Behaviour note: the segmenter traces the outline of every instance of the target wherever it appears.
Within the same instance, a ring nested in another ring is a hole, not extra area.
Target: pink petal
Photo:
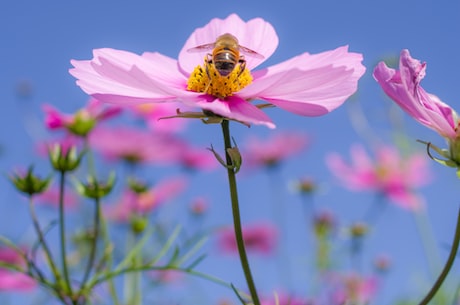
[[[211,20],[208,24],[201,28],[196,29],[187,40],[179,55],[179,64],[182,69],[190,74],[197,65],[201,65],[206,54],[212,51],[194,52],[188,52],[189,49],[205,44],[214,43],[217,37],[225,33],[229,33],[235,36],[238,40],[240,45],[250,49],[264,56],[264,58],[258,58],[243,54],[246,60],[248,69],[252,69],[260,64],[273,54],[278,44],[278,37],[272,25],[260,18],[256,18],[245,22],[235,14],[231,14],[224,20],[216,18]]]
[[[237,96],[232,96],[228,97],[224,100],[214,99],[209,96],[205,96],[210,98],[206,100],[201,100],[194,103],[194,105],[207,110],[211,111],[216,114],[220,115],[227,118],[251,124],[260,125],[264,125],[270,128],[275,128],[275,124],[271,120],[264,112],[249,102],[240,98]]]
[[[77,84],[88,94],[103,102],[108,102],[126,104],[154,102],[163,102],[169,100],[175,100],[179,97],[196,97],[196,93],[186,91],[186,77],[179,72],[177,68],[177,62],[173,59],[158,53],[146,53],[141,56],[129,52],[111,49],[98,49],[93,51],[94,56],[92,60],[86,61],[71,60],[71,64],[75,67],[69,71],[72,75],[78,79]]]
[[[348,47],[342,47],[334,50],[314,55],[305,53],[282,63],[254,73],[254,80],[252,84],[241,91],[240,96],[246,99],[260,99],[265,100],[283,109],[300,115],[315,116],[326,114],[339,106],[351,95],[356,91],[358,79],[364,74],[366,68],[361,64],[362,56],[356,53],[348,53]]]
[[[45,114],[45,125],[50,129],[57,129],[62,128],[72,119],[67,115],[65,115],[61,113],[56,109],[52,106],[47,104],[43,104],[42,108]]]
[[[452,108],[433,95],[428,93],[419,85],[425,74],[426,64],[412,58],[408,50],[402,50],[400,58],[400,72],[386,66],[385,62],[380,62],[374,70],[373,76],[381,86],[385,93],[399,105],[406,112],[422,124],[436,131],[444,137],[452,138],[456,138],[456,125],[455,121],[456,115]]]

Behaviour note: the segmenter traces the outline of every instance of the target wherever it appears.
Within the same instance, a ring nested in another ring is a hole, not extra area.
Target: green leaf
[[[171,235],[166,242],[163,247],[155,257],[147,263],[148,266],[152,266],[158,262],[169,250],[172,245],[177,238],[181,230],[181,226],[179,224],[174,230]]]

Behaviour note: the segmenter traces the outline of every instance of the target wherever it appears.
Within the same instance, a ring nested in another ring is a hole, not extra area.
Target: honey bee
[[[212,50],[212,53],[208,53],[205,60],[207,64],[213,64],[215,68],[222,77],[225,77],[231,73],[239,63],[241,68],[239,72],[239,76],[243,72],[246,67],[246,59],[240,53],[257,58],[264,58],[264,56],[250,49],[239,44],[237,38],[231,34],[226,33],[217,37],[215,42],[197,46],[187,50],[189,52],[199,52],[205,50]],[[209,75],[207,67],[206,70]]]

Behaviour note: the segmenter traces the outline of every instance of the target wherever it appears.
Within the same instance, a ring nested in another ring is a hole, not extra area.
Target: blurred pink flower
[[[59,197],[60,191],[58,187],[54,186],[49,188],[42,193],[35,196],[35,203],[50,206],[58,208],[59,204]],[[64,204],[66,208],[75,208],[79,200],[77,195],[73,191],[73,190],[69,188],[65,188],[64,195]]]
[[[99,101],[93,98],[91,98],[88,102],[86,107],[79,110],[73,114],[66,114],[62,113],[49,104],[45,104],[42,106],[45,113],[45,124],[50,130],[59,129],[64,129],[72,133],[80,136],[85,135],[95,126],[96,122],[102,121],[117,115],[121,112],[121,108],[116,106],[110,106],[108,107]]]
[[[172,102],[170,103],[157,103],[155,104],[151,103],[145,104],[135,105],[131,108],[133,112],[145,120],[150,129],[156,132],[165,132],[169,133],[182,131],[185,127],[188,120],[184,120],[162,119],[163,118],[174,116],[177,114],[177,110],[183,104],[177,103]]]
[[[327,156],[326,160],[327,164],[331,171],[342,183],[346,187],[352,190],[358,191],[369,190],[381,193],[400,207],[415,210],[421,207],[423,202],[422,198],[415,193],[415,189],[428,183],[431,176],[428,166],[428,158],[421,154],[414,154],[404,159],[395,148],[387,147],[380,147],[376,152],[375,160],[371,159],[362,146],[356,145],[351,148],[351,163],[346,163],[339,154],[333,153]]]
[[[261,299],[261,305],[310,305],[314,304],[314,302],[299,298],[300,297],[290,295],[285,293],[278,293],[277,291],[275,299],[275,294],[270,297],[266,297]]]
[[[338,276],[338,284],[333,295],[334,300],[334,304],[368,304],[375,295],[377,291],[378,287],[378,282],[376,278],[372,277],[364,277],[360,275],[353,273],[342,275]]]
[[[1,266],[0,271],[0,291],[29,291],[36,287],[36,283],[33,279],[26,275],[18,272],[9,270]],[[0,262],[9,264],[14,265],[21,268],[25,271],[26,263],[22,257],[15,251],[9,248],[0,248]]]
[[[425,91],[420,85],[421,80],[425,77],[426,64],[419,61],[411,57],[409,51],[405,49],[401,51],[399,65],[399,70],[392,69],[386,66],[385,62],[380,62],[374,70],[373,75],[376,80],[381,86],[385,93],[399,105],[406,112],[422,124],[434,130],[442,136],[451,140],[455,140],[460,137],[460,133],[458,129],[459,124],[458,115],[453,109],[443,102],[436,96]]]
[[[182,144],[182,148],[180,151],[178,161],[185,169],[194,170],[211,170],[217,167],[218,163],[214,155],[208,150],[202,147],[198,148],[192,146],[184,141]]]
[[[243,162],[251,166],[274,166],[294,155],[299,153],[306,148],[307,142],[307,137],[303,134],[292,132],[283,132],[272,135],[269,139],[263,140],[254,137],[249,139],[242,151]]]
[[[203,197],[197,197],[190,202],[189,210],[192,214],[196,216],[200,216],[204,214],[208,211],[209,207],[209,203],[207,199]]]
[[[137,193],[131,190],[127,190],[122,194],[120,199],[116,204],[108,206],[105,211],[108,218],[118,222],[128,222],[133,215],[144,215],[151,212],[167,201],[179,195],[185,188],[187,184],[186,180],[181,177],[176,177],[163,180],[152,187],[143,192]]]
[[[179,155],[182,154],[182,144],[170,136],[166,134],[153,133],[149,131],[131,127],[120,127],[97,127],[89,136],[89,145],[95,150],[99,152],[106,158],[114,160],[124,160],[135,163],[154,163],[158,164],[173,163],[179,160]]]
[[[273,253],[277,243],[277,230],[275,226],[269,223],[259,223],[257,224],[247,225],[243,227],[243,237],[247,252],[248,251],[268,255]],[[218,232],[217,240],[219,249],[224,252],[232,254],[238,253],[235,235],[234,232],[233,227],[227,227]]]
[[[356,53],[350,53],[346,46],[314,55],[304,53],[279,64],[258,71],[250,72],[272,55],[278,44],[278,37],[272,25],[260,18],[252,19],[245,23],[237,14],[232,14],[225,19],[212,19],[205,27],[196,29],[188,39],[180,52],[178,60],[156,53],[145,52],[141,55],[114,49],[94,49],[92,60],[71,60],[73,67],[70,72],[77,80],[77,84],[88,94],[102,101],[124,105],[179,101],[192,107],[197,107],[216,115],[248,124],[262,124],[272,128],[276,127],[269,117],[256,105],[249,101],[262,100],[298,115],[317,116],[326,114],[338,107],[357,90],[358,79],[363,75],[365,68],[361,63],[363,55]],[[216,68],[211,64],[202,67],[206,51],[202,52],[188,52],[192,48],[206,44],[214,43],[219,36],[228,32],[238,39],[240,45],[253,50],[263,56],[246,56],[246,70],[237,64],[234,70],[226,77],[203,71]],[[215,86],[209,86],[211,80]]]
[[[63,137],[58,139],[52,139],[40,142],[36,146],[37,153],[41,156],[46,157],[50,156],[49,155],[49,150],[53,148],[55,145],[59,145],[61,147],[63,155],[64,154],[66,154],[69,149],[73,147],[81,148],[83,146],[83,142],[82,139],[71,134],[67,134]]]

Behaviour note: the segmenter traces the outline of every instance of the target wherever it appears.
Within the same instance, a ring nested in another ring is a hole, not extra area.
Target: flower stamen
[[[223,99],[239,91],[251,83],[253,79],[249,70],[244,68],[240,63],[236,65],[232,72],[225,76],[220,75],[213,63],[208,63],[205,58],[205,62],[203,66],[198,66],[194,69],[189,78],[187,84],[187,89],[196,92],[202,92]]]

